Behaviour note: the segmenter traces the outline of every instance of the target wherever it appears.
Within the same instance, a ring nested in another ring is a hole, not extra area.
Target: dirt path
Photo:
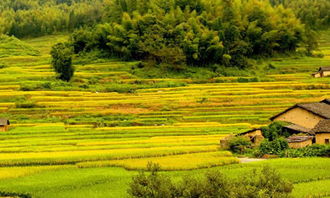
[[[259,161],[263,161],[267,159],[253,158],[239,158],[241,164],[242,163],[247,163]]]

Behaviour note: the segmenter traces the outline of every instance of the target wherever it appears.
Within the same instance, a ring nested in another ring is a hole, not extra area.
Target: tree
[[[149,163],[147,167],[147,170],[151,172],[148,176],[144,172],[140,172],[139,175],[135,176],[130,184],[130,188],[128,192],[131,196],[132,197],[136,197],[143,198],[141,197],[150,198],[169,198],[173,197],[172,193],[175,191],[174,186],[171,180],[167,177],[163,175],[158,174],[159,169],[160,169],[159,165],[155,164]]]
[[[52,65],[55,71],[58,75],[58,78],[64,81],[70,81],[70,80],[73,76],[74,72],[74,68],[72,65],[72,49],[67,44],[61,43],[59,43],[54,46],[53,46],[51,51],[52,61]]]
[[[224,174],[216,170],[212,170],[201,176],[184,176],[181,181],[174,182],[168,177],[159,173],[159,165],[149,164],[149,171],[151,171],[148,175],[143,172],[136,176],[134,176],[128,191],[130,196],[134,198],[241,198],[289,198],[293,188],[292,184],[284,180],[275,169],[268,167],[264,167],[260,170],[254,170],[242,177],[235,179],[226,177]]]

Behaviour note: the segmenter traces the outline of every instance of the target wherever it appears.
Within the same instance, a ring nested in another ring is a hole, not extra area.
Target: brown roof
[[[312,132],[317,133],[327,133],[329,132],[330,134],[330,119],[325,119],[327,120],[323,120],[318,123],[312,130]]]
[[[289,111],[295,108],[301,108],[314,114],[326,119],[330,119],[330,105],[326,103],[307,103],[305,104],[299,104],[295,105],[280,113],[270,118],[272,121],[276,118]]]
[[[310,133],[311,130],[307,128],[303,127],[299,125],[293,124],[291,124],[287,126],[282,127],[285,128],[290,129],[296,131],[306,133]]]
[[[303,142],[313,139],[313,137],[311,136],[292,136],[287,138],[288,143],[296,143]]]
[[[321,67],[320,66],[319,71],[330,71],[330,67]]]
[[[321,101],[321,103],[325,103],[329,105],[330,105],[330,99],[325,99]]]
[[[256,129],[252,129],[241,133],[237,134],[237,136],[243,135],[257,131],[258,130],[262,130],[259,128],[254,128]]]
[[[5,126],[10,125],[10,124],[9,120],[2,118],[0,118],[0,126]]]

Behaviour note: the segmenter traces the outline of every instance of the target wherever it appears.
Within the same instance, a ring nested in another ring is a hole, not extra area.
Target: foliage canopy
[[[131,197],[148,198],[220,198],[235,198],[240,197],[263,198],[288,198],[293,188],[292,184],[282,179],[276,170],[265,166],[260,172],[255,170],[239,179],[233,179],[225,177],[220,171],[209,171],[202,177],[185,176],[179,183],[174,182],[168,177],[158,173],[159,166],[153,164],[149,164],[149,171],[152,171],[148,175],[143,172],[133,178],[128,191]]]
[[[67,46],[68,45],[61,43],[59,43],[54,46],[53,46],[51,51],[52,59],[52,64],[54,69],[57,74],[58,72],[58,78],[64,81],[70,81],[74,73],[74,69],[72,65],[72,52],[71,48]]]
[[[72,42],[76,53],[96,49],[102,49],[111,55],[125,59],[145,60],[157,64],[170,64],[177,70],[177,65],[185,64],[203,67],[216,64],[244,68],[249,65],[249,58],[261,56],[270,56],[276,53],[293,52],[308,39],[304,27],[291,10],[281,7],[272,7],[268,1],[254,0],[243,1],[239,0],[232,1],[226,0],[196,0],[192,1],[176,0],[169,1],[159,0],[144,1],[126,0],[117,0],[112,2],[109,12],[108,22],[97,26],[93,29],[87,30],[80,30],[72,35]]]

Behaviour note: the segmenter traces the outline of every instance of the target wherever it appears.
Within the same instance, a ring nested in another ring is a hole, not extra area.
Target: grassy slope
[[[1,135],[0,150],[0,191],[6,191],[32,194],[36,197],[80,197],[88,195],[90,197],[124,197],[130,177],[137,172],[107,166],[117,165],[133,169],[138,168],[149,160],[156,160],[169,169],[187,169],[217,165],[222,162],[202,156],[212,156],[218,149],[219,139],[229,133],[243,131],[255,126],[266,124],[270,116],[297,102],[317,101],[330,96],[329,78],[312,79],[309,74],[315,71],[319,66],[330,66],[330,38],[326,31],[322,37],[321,50],[326,56],[322,58],[277,58],[269,61],[278,69],[266,72],[262,78],[272,81],[263,82],[237,83],[237,77],[224,77],[208,81],[180,79],[140,79],[129,73],[130,69],[135,63],[127,63],[114,60],[84,65],[76,64],[77,73],[73,83],[69,84],[56,81],[49,64],[49,51],[52,44],[65,40],[66,36],[43,37],[25,41],[40,52],[41,56],[14,56],[1,58],[0,62],[8,66],[0,70],[0,117],[9,117],[16,127]],[[329,180],[329,159],[318,159],[283,160],[219,167],[227,174],[234,176],[255,167],[259,167],[266,163],[277,167],[285,177],[296,183],[294,195],[299,198],[309,194],[329,194],[327,187]],[[189,164],[183,164],[173,168],[173,160],[183,157],[183,153],[192,158]],[[166,172],[174,176],[193,173],[184,171],[179,172]],[[136,93],[118,93],[134,89]],[[102,166],[98,168],[76,168],[78,167]],[[37,164],[50,165],[54,166],[37,166]],[[203,173],[203,169],[194,172]],[[313,181],[316,177],[321,181]],[[17,163],[23,167],[16,167]]]
[[[119,168],[88,168],[80,169],[73,167],[64,167],[66,168],[50,171],[46,171],[29,175],[29,176],[3,180],[0,183],[0,189],[12,192],[26,192],[30,193],[35,197],[115,197],[125,197],[127,187],[130,181],[131,176],[137,174],[137,172],[129,171]],[[260,168],[265,165],[275,167],[286,178],[295,184],[294,195],[299,198],[304,197],[310,194],[319,195],[330,195],[328,185],[330,177],[329,170],[330,160],[322,158],[313,158],[309,159],[278,159],[260,162],[256,162],[247,164],[233,165],[215,168],[220,170],[228,176],[233,177],[238,177],[256,168]],[[203,169],[199,170],[174,172],[164,172],[174,178],[186,175],[193,175],[197,176],[208,170]]]

